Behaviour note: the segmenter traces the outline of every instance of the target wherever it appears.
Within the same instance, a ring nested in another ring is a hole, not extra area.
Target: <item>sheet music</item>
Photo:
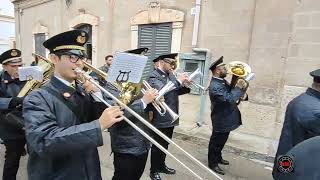
[[[115,54],[113,58],[112,65],[108,73],[108,76],[107,81],[112,82],[119,81],[126,82],[139,83],[141,78],[148,59],[148,57],[141,55],[120,52]]]
[[[38,66],[28,66],[24,67],[19,67],[18,69],[19,75],[19,79],[20,81],[24,81],[34,79],[38,81],[42,81],[43,79],[43,73],[42,69]]]

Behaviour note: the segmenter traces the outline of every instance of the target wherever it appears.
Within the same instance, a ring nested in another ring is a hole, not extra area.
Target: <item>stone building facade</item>
[[[256,74],[255,80],[251,83],[248,91],[249,101],[241,104],[243,126],[231,134],[228,145],[247,151],[251,151],[270,156],[274,156],[282,126],[284,112],[288,101],[305,90],[311,84],[312,80],[308,75],[309,71],[320,67],[320,0],[193,0],[90,0],[12,0],[15,6],[15,11],[17,47],[22,49],[25,59],[31,59],[31,53],[36,50],[36,34],[41,34],[44,39],[64,31],[79,27],[84,24],[90,24],[92,36],[91,43],[93,65],[102,65],[104,61],[104,56],[115,52],[137,47],[139,43],[139,26],[144,25],[154,25],[164,23],[171,23],[171,52],[188,53],[193,52],[193,48],[206,48],[213,57],[207,59],[208,63],[223,54],[226,62],[235,61],[242,61],[248,63]],[[208,139],[211,132],[209,97],[202,98],[198,95],[188,95],[181,98],[181,124],[177,131],[183,133]],[[199,128],[193,127],[200,116],[204,119],[204,124]],[[205,107],[203,113],[199,114],[201,106]],[[208,74],[208,70],[204,70],[204,74]]]
[[[0,33],[0,53],[7,50],[8,49],[13,47],[14,46],[15,32],[15,20],[13,14],[13,5],[9,6],[7,5],[12,3],[8,0],[0,3],[0,28],[1,26]]]

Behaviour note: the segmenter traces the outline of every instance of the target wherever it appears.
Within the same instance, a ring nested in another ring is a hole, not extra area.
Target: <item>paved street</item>
[[[229,166],[221,166],[227,173],[227,175],[221,177],[225,180],[271,180],[271,172],[270,167],[267,167],[258,162],[234,155],[234,154],[224,152],[224,158],[230,161],[231,165]],[[199,160],[205,164],[207,164],[207,144],[198,141],[196,142],[176,135],[175,142],[183,148],[193,155]],[[102,171],[103,179],[108,180],[112,178],[113,170],[113,160],[111,154],[109,137],[108,133],[104,133],[104,137],[105,145],[99,148],[101,160]],[[183,168],[171,158],[168,158],[167,165],[174,168],[177,170],[177,174],[173,176],[162,175],[162,179],[167,180],[191,180],[196,179],[193,175]],[[192,169],[205,179],[210,179],[214,180],[215,178],[211,176],[203,170],[198,168],[197,165],[192,164],[190,160],[183,155],[179,150],[179,152],[174,148],[171,147],[170,152],[171,152],[182,161],[185,162]],[[17,180],[27,180],[26,169],[27,157],[24,157],[21,161],[21,166]],[[147,180],[151,179],[148,176],[150,164],[148,160],[144,175],[141,179],[143,180]],[[2,144],[0,147],[0,157],[4,160],[4,147]],[[2,175],[3,160],[0,163],[1,168],[0,172]]]

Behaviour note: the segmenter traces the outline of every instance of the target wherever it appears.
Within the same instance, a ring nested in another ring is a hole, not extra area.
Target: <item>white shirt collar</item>
[[[54,76],[63,83],[68,86],[71,86],[75,84],[75,82],[71,83],[61,77],[57,74],[54,75]]]

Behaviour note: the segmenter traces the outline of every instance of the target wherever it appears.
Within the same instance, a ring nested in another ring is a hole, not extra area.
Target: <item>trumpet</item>
[[[219,176],[187,152],[179,146],[159,130],[142,117],[117,98],[114,96],[108,91],[101,86],[92,77],[87,74],[82,70],[78,68],[75,70],[77,74],[81,75],[81,77],[90,82],[104,93],[114,100],[117,103],[140,121],[154,132],[160,136],[170,144],[174,145],[177,148],[182,152],[190,159],[196,163],[201,167],[217,178],[217,179],[222,180]],[[124,117],[124,120],[136,130],[140,133],[151,142],[166,154],[175,159],[178,163],[184,167],[189,171],[198,179],[202,180],[203,178],[201,177],[192,170],[186,165],[177,158],[171,153],[163,147],[155,140],[140,128],[133,123],[128,118]],[[109,104],[102,98],[94,95],[94,93],[91,93],[92,96],[94,96],[106,105],[110,107],[111,105]]]
[[[199,68],[197,68],[194,72],[190,74],[188,80],[191,84],[191,85],[195,86],[199,88],[203,91],[207,90],[206,89],[205,87],[201,86],[201,85],[194,82],[194,78],[195,79],[199,77],[203,76],[203,75]]]
[[[157,100],[158,97],[162,97],[163,95],[160,96],[160,93],[157,97],[152,103],[155,108],[161,116],[164,116],[167,111],[173,120],[172,122],[173,122],[179,118],[179,115],[174,112],[166,103],[159,98],[159,100]],[[148,90],[152,88],[147,81],[144,80],[143,83],[146,89],[143,89],[141,90],[144,95],[147,89]]]
[[[196,83],[194,80],[195,79],[201,76],[203,76],[203,75],[199,68],[198,67],[195,71],[190,74],[188,79],[187,82],[188,83],[183,83],[183,87],[184,86],[188,88],[192,88],[191,87],[190,85],[195,86],[199,88],[204,92],[206,91],[206,88],[201,85]],[[176,73],[174,74],[177,79],[177,74],[179,73]]]

